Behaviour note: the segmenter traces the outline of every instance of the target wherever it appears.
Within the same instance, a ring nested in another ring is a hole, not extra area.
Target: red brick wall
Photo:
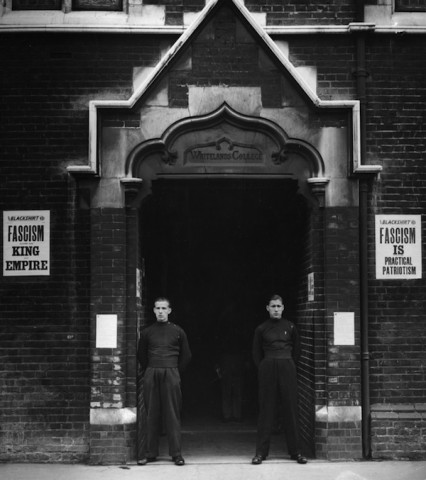
[[[88,345],[89,335],[88,310],[89,298],[88,269],[89,257],[88,218],[86,212],[76,209],[72,181],[39,180],[37,174],[31,175],[27,160],[27,173],[21,169],[26,179],[25,185],[29,185],[32,177],[33,183],[21,197],[13,193],[13,185],[3,190],[8,193],[6,209],[51,209],[51,275],[47,277],[2,277],[1,285],[2,309],[0,329],[1,343],[0,410],[1,414],[0,459],[33,462],[58,461],[71,462],[84,460],[88,453],[88,431],[89,373],[90,369]]]
[[[317,457],[336,460],[361,458],[361,422],[350,420],[330,421],[326,417],[322,420],[315,419],[315,409],[323,407],[327,409],[358,406],[361,402],[360,371],[359,300],[358,241],[358,208],[340,208],[314,209],[311,213],[311,224],[305,240],[307,247],[303,273],[304,278],[299,295],[299,325],[303,347],[303,355],[299,364],[300,406],[301,429],[305,443],[314,451]],[[356,321],[355,346],[340,346],[334,344],[333,327],[333,312],[354,312]],[[314,301],[307,301],[307,274],[314,271]]]
[[[183,25],[184,21],[183,14],[189,12],[199,12],[204,8],[205,4],[205,0],[144,0],[144,5],[157,5],[165,7],[165,21],[166,25]]]
[[[393,405],[381,404],[374,405],[372,409],[372,447],[375,458],[389,459],[414,460],[424,459],[424,432],[426,428],[426,405],[423,403],[419,404],[397,404]]]
[[[317,94],[323,100],[350,99],[356,98],[356,93],[353,73],[356,65],[356,53],[354,40],[351,36],[339,35],[326,35],[316,37],[315,42],[312,42],[312,36],[299,36],[283,37],[289,41],[289,58],[291,62],[295,67],[304,66],[314,66],[317,70]]]
[[[126,370],[125,318],[126,276],[126,231],[125,214],[123,209],[104,208],[91,210],[92,217],[91,224],[92,231],[91,246],[91,284],[92,354],[92,383],[91,406],[95,408],[124,408],[126,398],[126,384],[125,380]],[[96,348],[96,324],[94,320],[98,314],[118,314],[118,341],[116,349],[102,348]]]
[[[360,348],[359,325],[359,247],[358,210],[355,206],[351,208],[340,207],[342,208],[329,208],[326,212],[326,224],[325,255],[326,259],[325,288],[326,305],[328,316],[328,358],[327,373],[329,405],[338,406],[358,405],[360,401]],[[340,346],[334,344],[333,329],[333,312],[355,312],[355,346]]]
[[[261,86],[262,102],[265,107],[280,107],[282,102],[280,84],[281,80],[278,71],[272,63],[267,70],[260,66],[260,48],[251,37],[239,35],[235,17],[227,7],[219,10],[218,15],[200,36],[196,39],[191,47],[192,68],[187,70],[172,70],[169,80],[169,105],[173,107],[185,107],[188,103],[188,85],[205,86],[224,84],[228,86]]]
[[[266,62],[262,60],[262,49],[248,36],[244,38],[239,34],[235,18],[227,8],[223,8],[216,19],[206,29],[209,33],[196,38],[189,51],[192,61],[191,68],[186,70],[172,70],[169,79],[169,106],[181,108],[188,105],[188,85],[205,86],[224,84],[228,86],[261,86],[262,105],[266,108],[280,108],[286,94],[294,88],[283,80],[277,65],[272,60],[266,68]],[[280,36],[276,39],[289,41],[289,59],[295,67],[304,66],[312,66],[317,68],[317,82],[318,94],[323,100],[346,99],[356,98],[354,75],[356,55],[354,39],[349,36],[326,35],[317,37],[314,44],[309,36]]]
[[[370,226],[370,263],[371,267],[370,300],[371,402],[392,404],[424,402],[426,394],[426,379],[424,375],[426,334],[426,292],[424,279],[405,281],[401,280],[379,281],[374,279],[374,214],[424,214],[426,206],[426,171],[424,167],[426,128],[426,73],[418,61],[426,52],[426,44],[422,37],[415,36],[394,38],[386,36],[373,39],[369,44],[368,59],[369,80],[368,85],[368,159],[383,164],[383,171],[371,195]],[[423,252],[426,235],[425,225],[423,220]]]
[[[426,48],[424,38],[419,36],[397,37],[384,36],[372,38],[368,45],[368,111],[367,144],[369,160],[383,164],[383,170],[371,193],[370,224],[370,283],[369,292],[370,314],[370,341],[371,365],[372,440],[373,456],[379,458],[424,458],[424,405],[426,394],[426,379],[424,375],[426,330],[426,300],[424,274],[423,279],[383,281],[375,280],[374,261],[374,214],[424,214],[426,205],[425,195],[426,179],[424,166],[426,106],[426,75],[418,60],[425,54]],[[426,230],[423,216],[423,253],[425,249]]]
[[[75,183],[65,170],[69,163],[87,164],[88,126],[88,100],[96,98],[127,98],[130,94],[134,66],[153,65],[160,59],[158,40],[148,37],[88,36],[30,34],[2,36],[3,51],[1,55],[2,71],[8,74],[2,77],[0,100],[2,115],[1,167],[2,189],[1,210],[51,210],[51,275],[47,277],[1,277],[1,344],[0,407],[2,427],[0,439],[0,459],[18,461],[82,461],[88,457],[89,447],[90,361],[90,255],[91,243],[89,210],[80,208],[88,203],[89,195],[77,193]],[[101,368],[113,368],[106,356],[105,361],[94,366],[96,380]],[[135,385],[127,392],[135,404]],[[135,366],[129,365],[129,377],[134,372]],[[124,371],[127,367],[125,358],[122,362]],[[99,243],[92,248],[103,248]],[[92,269],[102,265],[95,263]]]
[[[283,2],[279,0],[245,0],[245,5],[250,11],[266,13],[267,25],[289,25],[300,24],[304,25],[323,24],[346,24],[354,21],[355,11],[355,2],[350,0],[338,1],[309,2],[305,0],[292,0]]]

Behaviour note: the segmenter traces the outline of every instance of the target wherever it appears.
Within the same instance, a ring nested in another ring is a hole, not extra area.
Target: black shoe
[[[255,455],[253,458],[251,463],[254,465],[258,465],[262,463],[262,461],[266,459],[266,456],[260,455]]]
[[[147,462],[152,463],[150,462],[154,462],[158,459],[155,457],[147,457]]]
[[[293,460],[295,460],[300,464],[306,464],[308,462],[307,458],[303,456],[303,455],[299,453],[300,454],[293,455],[292,454],[290,458]]]
[[[173,462],[174,460],[175,465],[179,466],[183,466],[185,463],[185,461],[183,457],[179,455],[180,456],[176,456],[172,457]]]

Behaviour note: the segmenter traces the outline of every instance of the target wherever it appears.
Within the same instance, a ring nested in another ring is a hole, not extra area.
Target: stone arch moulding
[[[197,147],[201,153],[203,148],[209,148],[215,150],[230,159],[235,159],[236,148],[249,149],[248,144],[235,142],[231,135],[235,133],[250,140],[254,152],[246,153],[246,157],[256,157],[260,144],[264,144],[270,151],[270,158],[265,160],[276,166],[282,165],[287,161],[290,154],[295,153],[304,158],[309,164],[310,176],[320,179],[324,177],[324,163],[322,157],[316,149],[305,141],[291,138],[275,123],[265,118],[248,116],[240,113],[231,108],[227,103],[223,103],[221,107],[206,115],[186,118],[174,123],[166,129],[161,138],[148,140],[138,145],[130,154],[127,159],[125,168],[126,178],[138,178],[140,163],[148,156],[156,153],[160,154],[164,163],[176,168],[180,173],[184,173],[187,165],[187,158]],[[265,163],[253,161],[252,173],[260,172],[265,174]],[[240,173],[241,165],[236,161],[235,173]],[[199,140],[195,146],[193,139],[195,135]],[[219,167],[226,167],[225,163],[219,163]],[[189,172],[198,173],[189,167]],[[178,149],[184,151],[179,156]],[[260,159],[261,152],[257,155]]]
[[[134,92],[128,100],[94,100],[89,102],[89,138],[88,165],[68,165],[69,173],[78,174],[97,175],[101,174],[98,156],[99,138],[98,109],[114,109],[118,108],[131,109],[145,96],[148,91],[160,78],[176,55],[185,48],[197,31],[217,7],[226,0],[211,0],[205,7],[195,20],[170,49],[147,78]],[[249,11],[240,0],[227,0],[232,4],[239,14],[251,27],[257,36],[259,42],[275,56],[282,66],[294,79],[298,83],[311,105],[321,109],[347,109],[351,111],[352,123],[351,139],[352,149],[351,155],[353,173],[377,173],[383,168],[379,165],[362,165],[360,149],[360,102],[356,100],[345,100],[325,101],[321,100],[305,81],[288,59],[260,25],[254,19]]]

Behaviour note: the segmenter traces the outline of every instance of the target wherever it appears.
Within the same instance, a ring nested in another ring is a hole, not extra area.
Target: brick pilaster
[[[316,457],[334,460],[362,458],[361,412],[360,355],[359,309],[358,207],[341,207],[337,208],[327,207],[325,219],[325,261],[324,284],[325,314],[324,319],[326,348],[324,354],[326,358],[325,395],[321,404],[317,403],[316,414]],[[355,345],[339,345],[334,342],[334,316],[335,312],[353,312],[355,320],[354,327]]]
[[[127,383],[126,302],[126,222],[125,210],[121,208],[99,208],[91,210],[91,336],[91,386],[90,463],[124,463],[133,456],[135,441],[135,409],[127,408],[126,399]],[[100,332],[95,331],[97,315],[117,315],[117,348],[97,348],[96,339]]]

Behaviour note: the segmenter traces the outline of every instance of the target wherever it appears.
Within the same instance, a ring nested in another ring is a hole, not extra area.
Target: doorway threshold
[[[214,431],[207,430],[203,431],[191,431],[182,430],[182,453],[187,464],[250,464],[251,460],[255,453],[256,443],[256,430],[250,430],[230,431],[232,430]],[[290,461],[284,435],[282,434],[277,434],[272,437],[270,454],[266,461],[269,463],[280,463]],[[168,448],[166,438],[162,436],[160,444],[160,456],[155,464],[169,464],[171,459],[167,455]]]

